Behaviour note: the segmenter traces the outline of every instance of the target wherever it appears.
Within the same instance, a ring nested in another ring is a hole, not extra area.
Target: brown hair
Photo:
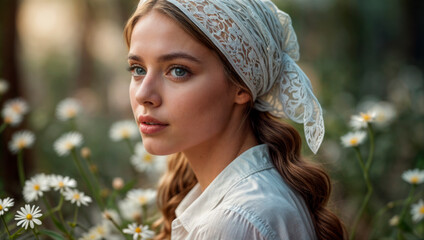
[[[329,177],[320,167],[313,163],[305,161],[301,156],[301,139],[299,133],[291,126],[280,121],[267,112],[261,112],[252,108],[253,102],[247,108],[248,119],[259,143],[266,143],[269,147],[270,156],[277,170],[291,187],[301,194],[309,210],[318,239],[345,239],[346,234],[344,226],[338,218],[326,208],[331,192],[331,185]],[[158,204],[163,216],[155,225],[161,226],[160,234],[155,239],[170,239],[171,233],[171,223],[176,218],[175,211],[178,205],[197,182],[196,178],[188,162],[180,152],[170,157],[168,163],[168,170],[162,178],[158,190]],[[149,0],[144,3],[142,8],[138,8],[128,21],[124,31],[126,42],[129,48],[133,29],[140,18],[153,10],[158,11],[173,19],[189,34],[207,47],[214,50],[224,64],[226,73],[232,83],[244,89],[249,92],[242,79],[238,76],[225,57],[204,33],[194,24],[177,8],[165,0]]]

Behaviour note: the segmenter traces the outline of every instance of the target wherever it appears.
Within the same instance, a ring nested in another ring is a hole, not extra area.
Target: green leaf
[[[61,235],[58,233],[48,230],[42,229],[44,230],[39,230],[39,233],[50,237],[54,239],[55,240],[64,240],[65,238]]]

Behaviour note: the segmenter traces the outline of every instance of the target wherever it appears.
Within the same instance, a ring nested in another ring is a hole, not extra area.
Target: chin
[[[170,155],[175,153],[178,152],[174,147],[170,146],[169,147],[169,142],[156,141],[155,139],[151,139],[144,137],[142,138],[144,147],[146,151],[153,155],[159,155],[157,156],[164,155]]]

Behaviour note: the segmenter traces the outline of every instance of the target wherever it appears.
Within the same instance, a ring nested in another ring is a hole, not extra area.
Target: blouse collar
[[[274,166],[269,157],[268,147],[266,144],[263,144],[252,147],[244,152],[235,159],[216,177],[202,193],[199,183],[189,192],[176,209],[176,215],[187,231],[191,231],[191,229],[203,215],[212,210],[217,206],[228,192],[237,184],[242,180],[256,172],[268,169],[275,167]]]

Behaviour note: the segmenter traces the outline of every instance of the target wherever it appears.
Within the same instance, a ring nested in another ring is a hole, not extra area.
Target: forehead
[[[179,24],[169,17],[157,11],[151,11],[150,13],[140,18],[134,27],[131,38],[129,54],[140,55],[160,55],[175,51],[181,51],[196,55],[199,57],[206,57],[211,54],[210,49],[203,45],[189,34],[183,30]]]

